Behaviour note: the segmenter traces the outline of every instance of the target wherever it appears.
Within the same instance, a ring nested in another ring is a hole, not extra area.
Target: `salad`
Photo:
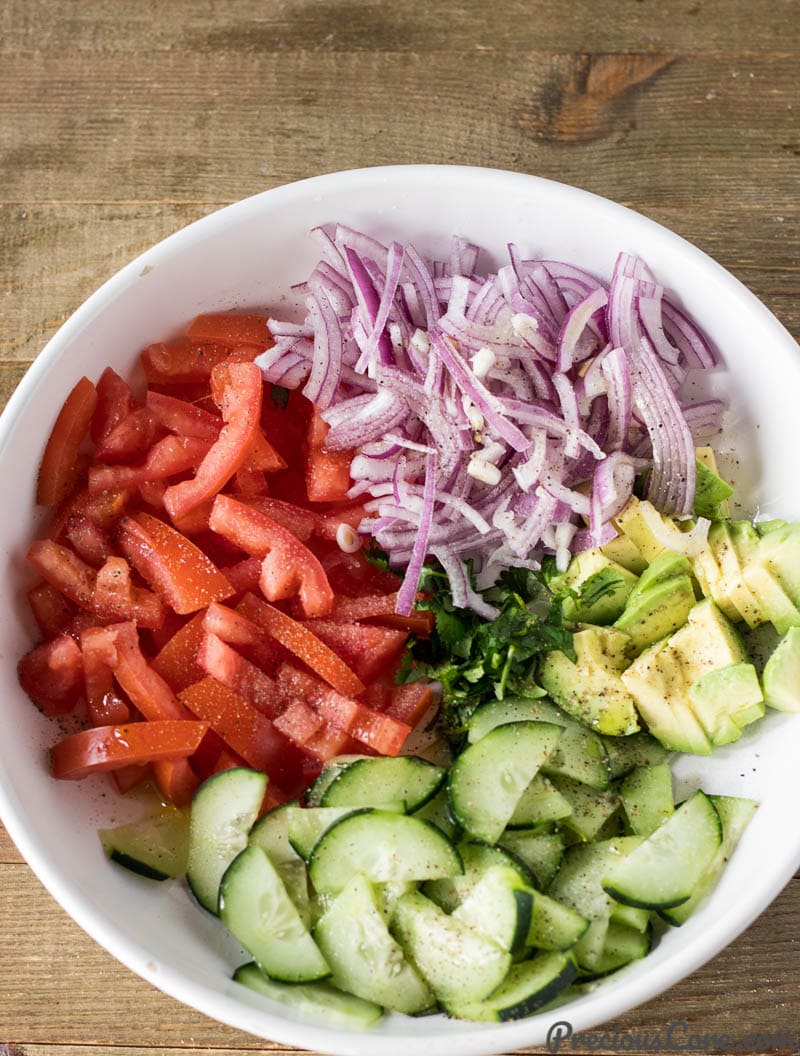
[[[496,273],[483,273],[479,247],[454,238],[449,260],[429,263],[415,249],[341,227],[317,231],[322,259],[298,292],[306,315],[300,322],[231,313],[198,316],[183,337],[144,349],[145,398],[109,367],[95,384],[83,377],[69,394],[44,451],[36,502],[54,509],[47,537],[32,542],[26,558],[39,578],[27,594],[42,640],[19,662],[19,682],[44,713],[77,724],[51,750],[53,777],[70,780],[108,771],[122,795],[150,781],[163,805],[144,820],[100,833],[108,857],[152,880],[185,877],[198,904],[221,919],[252,958],[233,973],[242,985],[341,1026],[369,1026],[386,1011],[498,1021],[528,1015],[645,956],[662,928],[681,925],[715,884],[758,804],[698,790],[676,804],[668,761],[671,752],[706,754],[736,740],[770,708],[800,711],[800,525],[733,519],[711,445],[725,407],[719,399],[685,403],[686,380],[719,366],[719,356],[637,257],[620,253],[609,286],[571,264],[524,259],[515,246]]]

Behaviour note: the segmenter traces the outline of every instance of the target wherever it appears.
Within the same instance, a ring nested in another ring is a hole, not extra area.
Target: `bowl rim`
[[[242,1011],[250,1007],[225,992],[188,979],[118,931],[114,922],[95,914],[89,901],[49,864],[46,848],[30,837],[21,821],[21,805],[0,774],[0,815],[11,838],[48,892],[88,935],[128,968],[172,997],[228,1025],[282,1043],[338,1054],[365,1054],[371,1044],[387,1056],[405,1056],[410,1041],[424,1040],[430,1056],[452,1052],[456,1043],[462,1056],[486,1056],[514,1046],[541,1044],[548,1035],[548,1024],[569,1022],[576,1032],[586,1031],[642,1004],[686,977],[717,954],[752,923],[800,867],[800,847],[792,854],[785,854],[766,889],[768,900],[742,915],[723,914],[679,962],[674,958],[656,967],[633,985],[612,986],[572,1001],[568,1005],[518,1021],[451,1033],[390,1035],[371,1032],[336,1031],[259,1009],[248,1018]],[[141,253],[111,276],[70,315],[30,365],[0,416],[0,459],[14,428],[33,397],[41,379],[52,369],[62,352],[98,314],[146,270],[259,208],[265,200],[276,206],[345,183],[354,189],[379,183],[387,186],[412,179],[441,185],[450,180],[523,186],[567,202],[571,200],[593,201],[597,208],[629,216],[648,234],[701,262],[711,279],[728,287],[781,343],[796,343],[783,325],[753,293],[711,257],[683,237],[637,211],[581,188],[527,173],[465,165],[406,164],[373,166],[333,171],[274,187],[215,210],[174,232]]]

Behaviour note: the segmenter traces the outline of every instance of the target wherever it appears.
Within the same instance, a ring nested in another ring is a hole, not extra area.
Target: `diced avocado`
[[[734,626],[711,600],[705,599],[694,606],[689,615],[687,624],[673,635],[669,642],[670,647],[677,655],[684,669],[687,682],[691,684],[708,672],[748,660],[741,636]]]
[[[692,584],[688,575],[679,575],[663,580],[657,580],[653,586],[631,595],[623,613],[614,626],[630,636],[636,653],[682,627],[696,601]],[[651,567],[661,560],[663,553]]]
[[[727,595],[724,577],[714,554],[709,547],[706,547],[692,558],[693,571],[704,597],[713,599],[726,616],[733,621],[740,621],[742,617],[739,611]]]
[[[612,628],[588,627],[575,632],[573,639],[577,662],[573,663],[562,651],[552,651],[544,655],[539,672],[539,681],[561,708],[585,723],[597,732],[612,735],[627,735],[639,729],[634,701],[620,680],[620,672],[626,668],[631,654],[631,644],[628,636]]]
[[[647,724],[651,734],[668,749],[698,754],[710,754],[712,744],[688,703],[687,694],[688,686],[682,663],[670,645],[670,640],[658,643],[645,650],[622,675],[622,681],[635,700],[637,708]]]
[[[665,548],[653,534],[642,512],[643,503],[634,496],[619,515],[614,520],[615,525],[621,533],[631,540],[647,562],[651,563]],[[674,526],[671,521],[659,514],[664,522],[665,529],[672,530]]]
[[[733,493],[732,486],[719,476],[713,451],[710,447],[696,449],[696,484],[693,511],[695,515],[713,519],[728,517],[728,506],[727,501]]]
[[[727,598],[739,613],[742,619],[751,627],[757,626],[764,619],[759,601],[747,585],[743,571],[746,561],[740,560],[740,546],[743,553],[750,549],[743,533],[735,535],[729,522],[715,522],[708,531],[708,547],[714,555],[721,572],[721,586]]]
[[[790,599],[796,604],[800,603],[800,525],[790,524],[772,531],[760,538],[757,550],[757,556],[777,577]]]
[[[766,663],[763,672],[763,685],[766,704],[775,709],[788,712],[800,712],[800,628],[792,627],[785,634]]]
[[[780,519],[772,519],[768,520],[755,522],[753,526],[760,538],[775,531],[783,529],[787,527],[787,521]]]
[[[692,567],[687,557],[674,551],[665,550],[653,561],[640,577],[630,597],[638,599],[647,591],[668,580],[683,575],[691,575]]]
[[[600,548],[602,553],[607,557],[635,575],[639,575],[647,568],[647,562],[633,541],[624,534],[619,534]]]
[[[573,622],[583,622],[600,625],[612,623],[622,613],[627,599],[636,583],[635,575],[603,554],[599,549],[578,553],[571,561],[566,571],[550,580],[551,589],[555,591],[570,589],[577,593],[579,597],[565,599],[562,606],[565,618]]]
[[[744,726],[762,717],[764,713],[763,695],[755,668],[752,664],[739,662],[707,673],[694,682],[689,688],[689,697],[693,710],[714,744],[721,745],[738,739]]]
[[[743,572],[744,579],[752,595],[756,600],[763,618],[771,623],[780,634],[784,634],[792,627],[800,626],[800,611],[788,595],[771,568],[762,558],[757,557],[745,566]]]

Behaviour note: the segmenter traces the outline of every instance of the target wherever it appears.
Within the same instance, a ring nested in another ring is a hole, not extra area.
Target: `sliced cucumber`
[[[98,834],[105,852],[109,859],[142,876],[159,881],[182,876],[186,872],[189,842],[189,813],[170,806],[162,809],[155,814],[127,824],[108,829],[101,829]]]
[[[607,753],[610,775],[612,780],[623,776],[638,766],[654,765],[664,762],[669,756],[669,751],[648,732],[642,731],[626,736],[603,736],[602,740]]]
[[[272,863],[278,867],[286,863],[296,863],[302,860],[290,843],[288,831],[288,812],[299,806],[295,801],[280,805],[268,812],[254,824],[249,834],[248,843],[262,847],[267,853]]]
[[[537,887],[541,889],[547,888],[557,873],[563,857],[565,845],[563,836],[559,833],[545,833],[521,830],[512,831],[506,830],[499,839],[498,846],[508,851],[524,863],[533,875]]]
[[[508,829],[520,828],[527,829],[544,822],[561,820],[573,812],[570,803],[542,773],[537,773],[520,797],[507,824]]]
[[[232,861],[247,845],[249,832],[260,811],[268,780],[264,773],[244,768],[233,768],[209,777],[198,789],[192,801],[187,872],[187,881],[199,903],[212,913],[217,914],[220,882],[225,871]]]
[[[465,840],[458,844],[457,849],[463,863],[463,873],[449,878],[430,881],[424,885],[423,893],[447,912],[452,912],[470,895],[486,871],[493,865],[511,866],[518,874],[520,885],[533,887],[534,882],[533,877],[525,865],[504,849],[477,841]]]
[[[517,1019],[530,1015],[554,1001],[576,978],[578,970],[570,953],[544,952],[527,961],[512,966],[502,984],[489,998],[479,1002],[470,1002],[462,998],[457,998],[449,1003],[445,1002],[447,1013],[454,1017],[476,1021],[505,1021]]]
[[[235,981],[287,1008],[293,1009],[323,1021],[331,1027],[343,1029],[358,1029],[370,1027],[383,1016],[383,1009],[378,1005],[344,992],[325,982],[287,984],[273,980],[265,976],[253,961],[238,968],[232,977]]]
[[[659,911],[661,916],[671,924],[678,926],[684,923],[700,903],[710,892],[716,884],[725,866],[743,833],[756,811],[758,806],[755,801],[741,797],[710,796],[721,822],[722,828],[722,841],[714,857],[687,901],[676,907]]]
[[[315,845],[323,834],[337,821],[353,811],[353,807],[325,807],[307,808],[293,807],[285,812],[289,844],[301,859],[307,861]]]
[[[454,840],[458,835],[458,827],[450,814],[446,787],[441,787],[435,796],[414,812],[414,816],[427,821],[439,828],[449,839]]]
[[[436,1004],[433,995],[406,958],[401,947],[390,934],[384,917],[377,905],[376,893],[368,880],[358,873],[349,882],[317,924],[314,933],[315,940],[332,969],[332,982],[337,986],[364,999],[399,1012],[415,1014]]]
[[[618,923],[642,932],[646,931],[650,923],[651,917],[651,911],[645,908],[625,905],[612,899],[610,919],[611,923]]]
[[[651,766],[638,767],[629,773],[620,786],[620,798],[631,829],[634,834],[647,838],[666,820],[674,813],[674,805],[671,769],[664,763]]]
[[[470,893],[453,912],[452,916],[491,939],[501,948],[511,953],[517,953],[525,946],[530,929],[535,895],[533,889],[521,882],[519,871],[514,867],[498,863],[488,868]]]
[[[618,810],[620,803],[618,795],[611,790],[601,791],[589,787],[568,777],[553,775],[551,779],[552,783],[570,805],[571,813],[562,819],[562,825],[576,834],[580,840],[590,841],[598,838],[601,829]]]
[[[448,791],[451,810],[461,826],[474,837],[493,843],[503,832],[521,796],[543,763],[553,751],[564,729],[552,723],[517,722],[499,726],[470,746],[456,759],[449,773]]]
[[[573,909],[544,894],[537,892],[534,897],[530,926],[526,941],[527,945],[546,950],[568,950],[578,942],[588,929],[590,921]]]
[[[593,974],[599,976],[617,970],[627,964],[646,956],[652,945],[652,933],[649,927],[643,931],[612,921],[606,933],[603,949],[595,964]]]
[[[491,940],[443,911],[418,891],[404,896],[398,901],[392,921],[392,931],[437,996],[443,1003],[479,1001],[492,993],[502,982],[511,964],[511,956]]]
[[[314,782],[305,792],[304,799],[308,806],[320,806],[323,797],[329,785],[353,762],[372,757],[360,755],[340,755],[329,761],[324,767]]]
[[[498,726],[525,721],[548,722],[563,726],[574,726],[578,723],[549,700],[529,697],[507,697],[502,700],[489,701],[476,708],[469,720],[467,732],[468,743],[472,744],[481,739]]]
[[[719,816],[710,798],[699,789],[684,803],[632,853],[609,870],[603,882],[603,887],[612,897],[626,904],[654,909],[667,909],[678,906],[690,898],[696,886],[716,855],[722,840],[722,829]]]
[[[306,982],[318,980],[330,975],[330,968],[305,926],[276,869],[263,849],[257,846],[249,846],[237,856],[225,872],[220,885],[219,914],[222,921],[242,945],[251,954],[261,970],[272,978],[287,982]]]
[[[341,769],[327,785],[318,797],[318,805],[326,807],[364,807],[396,810],[399,805],[409,813],[415,811],[434,796],[445,780],[445,769],[416,756],[397,756],[393,757],[368,757],[355,760]]]
[[[433,825],[414,817],[377,810],[364,810],[350,813],[332,826],[314,847],[309,863],[310,880],[317,891],[339,892],[344,888],[353,875],[360,872],[375,882],[421,881],[459,875],[463,872],[462,862],[452,843]]]

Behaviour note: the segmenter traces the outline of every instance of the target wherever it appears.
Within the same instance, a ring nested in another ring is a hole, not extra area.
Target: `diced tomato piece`
[[[358,503],[332,510],[320,515],[317,526],[317,533],[320,537],[337,543],[338,532],[341,525],[345,525],[356,531],[363,519],[368,516],[362,504]]]
[[[170,435],[152,445],[143,464],[137,466],[95,465],[90,468],[88,476],[89,494],[96,495],[106,492],[117,492],[138,487],[142,484],[165,480],[193,469],[202,464],[212,445],[210,441],[195,437],[179,437]]]
[[[217,495],[209,522],[212,529],[230,540],[247,553],[263,559],[260,578],[260,587],[265,596],[273,602],[298,594],[303,613],[307,616],[323,616],[329,613],[333,603],[333,595],[324,572],[317,558],[289,531],[259,510],[224,495]]]
[[[138,485],[139,496],[144,504],[159,510],[163,508],[163,497],[167,486],[164,481],[141,481]]]
[[[197,656],[198,665],[209,675],[236,693],[271,718],[280,713],[281,703],[274,681],[254,664],[247,660],[215,634],[206,632],[202,640]]]
[[[302,701],[294,700],[273,721],[274,726],[300,747],[304,747],[313,736],[322,726],[324,721],[318,713]]]
[[[275,670],[285,654],[283,649],[258,625],[239,612],[214,602],[206,610],[203,623],[206,631],[217,636],[230,645],[245,647],[248,655],[260,668],[267,672]]]
[[[243,468],[263,471],[267,473],[272,473],[286,468],[286,463],[265,437],[260,428],[256,431],[251,449],[243,464]]]
[[[243,345],[258,346],[259,350],[264,350],[274,345],[274,340],[269,330],[266,317],[253,314],[221,313],[200,314],[187,326],[186,335],[189,339],[197,341],[216,342],[232,347]]]
[[[434,703],[432,690],[426,683],[416,682],[396,687],[392,695],[392,699],[386,708],[386,714],[398,719],[413,728],[417,726]]]
[[[151,591],[132,585],[130,571],[126,559],[111,555],[97,573],[92,608],[103,620],[136,620],[141,627],[156,628],[163,622],[165,613],[160,599]]]
[[[191,758],[192,767],[199,776],[204,779],[211,775],[215,770],[216,764],[221,754],[228,750],[224,741],[214,730],[210,728],[196,751]],[[198,681],[202,681],[205,676],[201,670]]]
[[[417,610],[406,616],[400,616],[395,612],[397,592],[389,594],[371,595],[355,598],[336,596],[331,616],[333,619],[347,621],[373,620],[382,625],[407,631],[421,637],[428,637],[433,629],[435,620],[432,612],[428,610]]]
[[[80,641],[86,697],[90,720],[93,726],[120,725],[131,721],[131,710],[127,703],[115,692],[113,670],[117,660],[117,654],[113,631],[103,627],[92,627],[81,632]]]
[[[131,463],[144,456],[154,442],[157,432],[157,421],[146,407],[137,407],[130,411],[103,440],[96,453],[97,460],[106,463]]]
[[[235,473],[232,489],[238,498],[246,501],[252,498],[269,495],[269,489],[266,476],[263,470],[242,467]]]
[[[330,452],[325,449],[324,444],[329,428],[315,408],[309,424],[307,440],[306,465],[306,487],[309,501],[318,502],[334,502],[346,500],[352,483],[350,476],[350,467],[354,451],[340,451]]]
[[[224,345],[194,341],[182,336],[172,341],[155,343],[145,348],[141,355],[141,363],[145,374],[150,384],[184,385],[207,382],[214,365],[227,359],[230,354],[230,348]],[[184,399],[196,395],[188,393],[183,395]],[[202,392],[208,394],[205,387]]]
[[[81,444],[87,435],[97,402],[97,393],[95,387],[86,377],[82,377],[71,391],[57,417],[44,451],[38,477],[36,501],[39,505],[54,506],[61,502],[77,487],[80,473],[78,462],[78,453]]]
[[[411,731],[411,726],[391,716],[376,711],[354,700],[349,700],[337,694],[325,694],[316,702],[316,706],[321,715],[334,726],[373,748],[381,755],[397,755]]]
[[[363,703],[374,710],[381,711],[385,711],[392,699],[392,694],[395,686],[387,677],[383,677],[370,683],[361,698]]]
[[[231,769],[246,767],[247,763],[239,756],[228,748],[224,748],[217,758],[211,773],[216,774]],[[283,797],[284,794],[279,792],[278,804],[286,801]],[[267,793],[273,787],[268,785]]]
[[[231,566],[226,566],[220,569],[238,593],[251,592],[259,589],[262,560],[256,557],[249,557]]]
[[[153,775],[160,791],[167,800],[179,808],[190,804],[200,783],[200,779],[193,769],[188,759],[184,758],[155,760],[151,764]]]
[[[66,524],[65,535],[79,556],[90,565],[95,568],[100,568],[112,553],[111,541],[106,532],[90,518],[84,514],[76,513],[70,517]]]
[[[346,696],[356,696],[364,691],[364,685],[352,669],[321,640],[302,624],[251,594],[242,599],[241,610],[246,616],[261,626],[292,654],[300,659],[338,692]]]
[[[161,598],[178,614],[190,614],[217,600],[231,596],[235,590],[204,552],[179,532],[162,521],[146,513],[140,513],[122,519],[117,528],[116,538],[119,546],[134,568]]]
[[[371,682],[390,667],[401,654],[407,639],[406,633],[402,631],[356,623],[334,622],[326,620],[306,621],[305,626],[324,642],[351,667],[364,684]]]
[[[208,727],[208,723],[197,721],[173,721],[167,720],[91,728],[68,736],[56,744],[51,751],[52,774],[55,778],[76,780],[97,772],[108,771],[131,765],[165,759],[188,757],[195,751]]]
[[[265,436],[276,449],[291,470],[298,472],[301,478],[301,494],[305,502],[304,460],[303,451],[305,446],[309,421],[313,406],[302,394],[300,390],[291,390],[285,402],[278,403],[270,396],[271,387],[267,386],[262,405],[261,424]]]
[[[172,518],[181,517],[217,493],[230,479],[244,462],[258,431],[263,384],[260,370],[252,363],[237,363],[226,367],[228,382],[225,386],[221,407],[224,424],[219,437],[213,444],[198,467],[194,478],[171,486],[165,493],[165,506]]]
[[[117,426],[136,406],[136,399],[130,386],[112,367],[107,367],[101,375],[96,386],[97,396],[97,404],[92,419],[90,432],[92,441],[97,445],[101,445]]]
[[[144,717],[150,720],[192,718],[186,708],[181,704],[164,678],[149,664],[141,651],[135,625],[131,623],[120,623],[108,628],[113,634],[117,656],[114,672],[116,680],[133,704]]]
[[[153,775],[150,766],[146,764],[142,765],[133,764],[112,771],[111,776],[119,794],[124,795],[141,785]]]
[[[148,391],[146,398],[146,406],[159,424],[165,429],[180,436],[190,436],[213,441],[217,439],[224,423],[218,415],[210,413],[194,404],[170,395]]]
[[[204,634],[203,620],[204,614],[201,610],[166,642],[151,663],[152,668],[167,682],[173,691],[177,693],[204,677],[204,673],[197,663],[197,653]]]
[[[345,731],[340,730],[325,721],[321,728],[305,746],[305,750],[323,762],[326,762],[338,755],[348,752],[356,755],[360,748]]]
[[[347,597],[359,597],[397,592],[401,583],[400,579],[392,572],[375,567],[365,557],[362,551],[348,554],[337,549],[320,560],[335,594]]]
[[[86,516],[100,528],[106,530],[113,526],[129,502],[130,492],[126,490],[114,491],[104,491],[97,494],[90,494],[88,489],[81,489],[61,505],[55,515],[47,533],[48,538],[58,541],[71,518],[75,516]]]
[[[283,500],[273,498],[268,496],[244,499],[237,495],[241,501],[264,514],[288,531],[304,544],[308,542],[317,530],[321,519],[319,514]]]
[[[303,762],[302,754],[285,736],[275,729],[271,721],[259,710],[228,688],[212,678],[207,678],[182,691],[180,701],[193,713],[206,721],[228,746],[251,766],[268,774],[280,788],[291,791],[296,788],[301,777]]]
[[[191,617],[176,614],[174,611],[168,609],[165,613],[164,620],[158,628],[148,629],[140,628],[140,634],[143,650],[146,654],[157,654],[171,638],[181,630]]]
[[[45,638],[53,638],[65,632],[76,611],[75,607],[56,589],[48,583],[43,582],[30,589],[27,593],[28,601],[33,615],[39,629]]]
[[[74,708],[83,690],[83,668],[80,649],[73,638],[68,635],[61,635],[51,641],[38,645],[24,656],[17,665],[20,685],[33,702],[47,715],[56,716],[70,713]]]

